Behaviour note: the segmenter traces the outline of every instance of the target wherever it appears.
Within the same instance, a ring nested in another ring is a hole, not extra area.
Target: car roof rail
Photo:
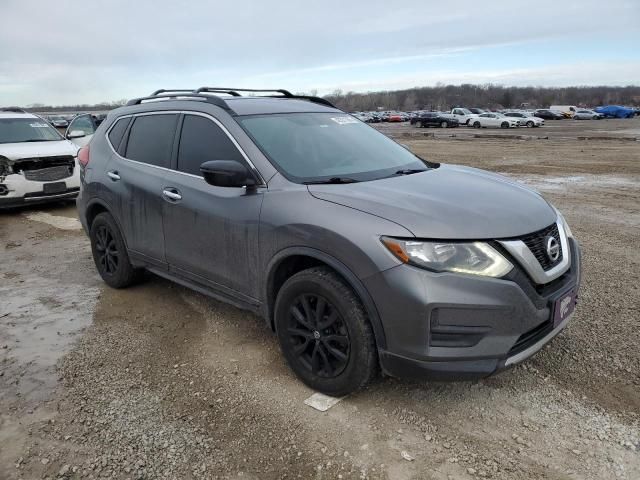
[[[258,89],[238,88],[216,87],[201,87],[194,91],[197,93],[225,93],[234,96],[241,96],[239,92],[256,93],[270,93],[281,94],[279,95],[266,95],[269,97],[283,97],[289,99],[293,99],[306,100],[315,103],[321,104],[333,108],[337,108],[329,101],[321,97],[302,95],[296,95],[285,89]]]
[[[153,92],[148,96],[133,99],[127,102],[127,106],[138,105],[145,102],[157,100],[177,100],[181,99],[205,101],[213,104],[226,110],[233,111],[223,98],[215,95],[206,95],[212,93],[221,93],[236,97],[243,96],[238,92],[257,93],[271,93],[276,95],[266,95],[266,97],[275,98],[283,98],[304,100],[324,105],[333,108],[337,108],[329,101],[323,98],[315,96],[300,95],[296,95],[285,89],[258,89],[215,87],[201,87],[197,89],[159,89]]]
[[[4,112],[19,113],[27,113],[24,109],[17,107],[2,107],[4,108],[0,108],[0,111]]]
[[[215,96],[201,95],[203,94],[196,93],[192,90],[167,90],[167,92],[174,92],[172,93],[156,93],[145,97],[135,98],[127,102],[126,106],[138,105],[149,101],[166,100],[193,100],[202,101],[213,104],[219,107],[230,111],[232,110],[226,102],[222,98]]]

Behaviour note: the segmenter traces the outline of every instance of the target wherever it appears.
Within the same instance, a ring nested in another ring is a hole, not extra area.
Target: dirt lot
[[[501,130],[421,130],[389,124],[379,127],[421,155],[437,161],[466,164],[503,173],[535,187],[562,210],[584,250],[584,276],[578,311],[569,327],[549,347],[525,363],[498,376],[473,383],[435,384],[384,379],[321,414],[302,403],[312,392],[297,381],[284,363],[275,340],[259,318],[152,276],[135,288],[117,292],[103,286],[93,267],[87,239],[79,227],[72,205],[0,213],[0,478],[257,478],[522,479],[640,479],[640,143],[626,140],[577,140],[582,135],[630,137],[640,133],[640,118],[626,121],[559,122],[540,129],[506,132],[550,137],[532,140],[473,138],[474,134],[494,134]],[[423,137],[423,132],[436,133],[436,138]]]

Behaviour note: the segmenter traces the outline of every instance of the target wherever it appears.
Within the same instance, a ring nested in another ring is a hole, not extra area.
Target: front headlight
[[[438,272],[444,271],[495,277],[505,276],[514,266],[496,250],[485,242],[455,243],[403,240],[387,237],[381,237],[382,242],[392,254],[396,256],[400,261]]]

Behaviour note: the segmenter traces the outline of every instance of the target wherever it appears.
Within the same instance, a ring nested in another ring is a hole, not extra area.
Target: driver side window
[[[191,175],[202,176],[200,169],[201,164],[207,161],[218,160],[235,160],[244,164],[244,158],[229,137],[216,123],[206,117],[186,114],[184,118],[178,151],[177,170]]]

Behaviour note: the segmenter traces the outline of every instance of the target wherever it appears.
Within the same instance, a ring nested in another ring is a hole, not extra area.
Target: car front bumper
[[[0,195],[0,209],[39,204],[55,201],[76,198],[80,186],[79,169],[76,165],[71,176],[53,181],[38,181],[26,179],[24,175],[20,174],[10,174],[0,178],[0,186],[2,186],[2,191]],[[45,185],[54,183],[60,185],[54,190],[48,191]]]
[[[577,293],[580,282],[580,249],[576,240],[570,239],[572,261],[570,269],[560,277],[544,286],[536,286],[518,266],[504,279],[432,272],[407,265],[400,265],[365,279],[365,285],[374,299],[381,319],[385,335],[386,348],[378,350],[383,371],[390,376],[444,380],[456,380],[486,377],[519,363],[536,353],[566,327],[571,316],[553,327],[553,303],[571,290]]]

